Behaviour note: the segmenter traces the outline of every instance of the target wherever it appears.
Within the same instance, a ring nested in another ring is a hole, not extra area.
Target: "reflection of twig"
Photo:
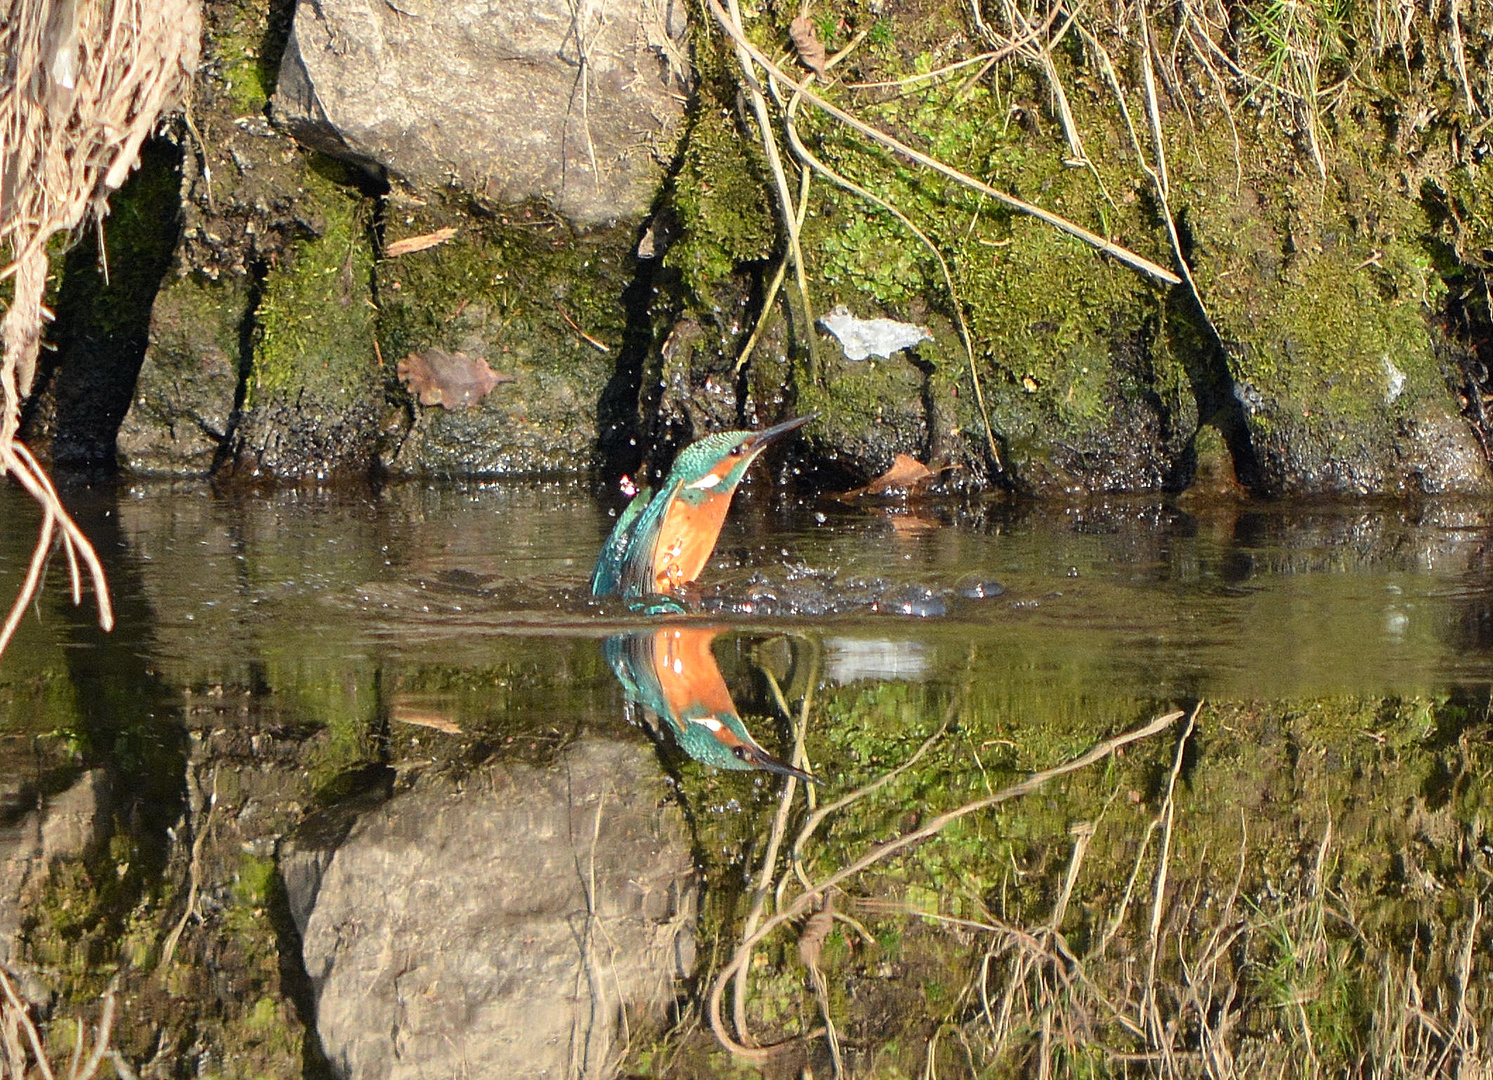
[[[58,1075],[49,1058],[39,1031],[25,1003],[20,999],[6,970],[0,965],[0,990],[4,991],[0,1004],[0,1035],[4,1042],[6,1075],[19,1080],[29,1075],[26,1059],[26,1048],[28,1044],[37,1068],[44,1080],[58,1080]],[[94,1042],[85,1060],[83,1055],[85,1044],[83,1024],[79,1021],[76,1045],[63,1080],[90,1080],[97,1072],[104,1057],[108,1052],[115,1014],[117,975],[104,992],[100,1017],[94,1032]],[[27,1043],[23,1045],[20,1038],[23,1034]]]
[[[827,817],[869,795],[889,783],[917,763],[922,757],[944,734],[957,715],[970,685],[966,682],[958,695],[951,700],[945,711],[939,726],[905,762],[871,782],[812,813],[801,828],[792,845],[792,860],[796,866],[801,866],[801,856],[803,845],[814,833]],[[801,878],[803,886],[807,889],[811,886],[806,878]]]
[[[186,909],[164,943],[158,968],[165,969],[170,965],[180,938],[191,918],[195,915],[200,916],[198,909],[198,899],[201,876],[201,859],[204,844],[209,834],[217,798],[217,770],[214,769],[212,787],[202,825],[193,841],[189,866],[189,885]]]
[[[1160,815],[1161,837],[1154,887],[1149,936],[1149,950],[1143,1002],[1143,1018],[1149,1022],[1156,1044],[1161,1044],[1160,1022],[1155,1009],[1155,973],[1160,941],[1159,932],[1169,867],[1173,824],[1175,813],[1175,786],[1182,767],[1187,746],[1203,704],[1200,700],[1192,711],[1178,740]]]
[[[78,562],[80,558],[89,571],[94,586],[99,612],[99,625],[106,631],[113,628],[113,611],[104,570],[92,545],[66,511],[53,485],[27,447],[18,440],[11,441],[7,447],[0,438],[0,475],[11,473],[42,507],[43,522],[27,575],[0,633],[0,654],[6,648],[38,587],[56,528],[61,530],[60,541],[68,558],[74,604],[81,603],[81,574]]]
[[[777,810],[772,823],[769,839],[757,877],[751,907],[743,926],[743,938],[752,938],[764,910],[767,897],[772,887],[778,854],[786,828],[798,782],[795,776],[787,775]],[[736,969],[733,1002],[733,1019],[739,1039],[746,1039],[745,995],[748,972],[744,964]]]
[[[583,974],[588,984],[590,1000],[590,1016],[577,1063],[577,1034],[574,1029],[579,1017],[572,1017],[572,1033],[569,1051],[570,1065],[567,1076],[589,1076],[593,1061],[591,1040],[596,1035],[604,1003],[604,993],[592,954],[594,930],[599,926],[599,909],[596,886],[596,852],[599,839],[605,795],[603,791],[598,794],[595,814],[593,819],[587,865],[582,881],[586,904],[586,917],[580,945],[582,965],[576,976],[576,996],[579,997],[579,984]],[[609,1047],[602,1047],[603,1059],[609,1052]]]
[[[1162,731],[1185,714],[1176,710],[1158,717],[1142,727],[1100,742],[1084,753],[1061,764],[1034,774],[993,794],[965,804],[935,817],[921,827],[874,848],[848,866],[817,883],[765,921],[755,932],[745,935],[734,956],[718,974],[711,988],[708,1005],[712,1029],[720,1043],[733,1053],[754,1061],[766,1060],[766,1051],[746,1046],[743,1040],[749,1037],[743,1026],[737,1029],[738,1039],[733,1039],[725,1030],[721,1013],[726,982],[731,981],[740,987],[745,980],[737,974],[746,970],[752,951],[759,942],[780,925],[803,914],[820,895],[892,856],[933,837],[955,822],[974,813],[1032,793],[1054,779],[1082,770],[1134,742],[1148,738]],[[738,1024],[742,1018],[738,1009]]]

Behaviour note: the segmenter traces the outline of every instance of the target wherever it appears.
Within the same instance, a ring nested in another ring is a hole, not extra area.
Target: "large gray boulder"
[[[282,850],[281,865],[292,915],[302,930],[304,961],[317,995],[317,1031],[329,1059],[342,1076],[364,1080],[477,1076],[611,1076],[623,1047],[622,1017],[661,1016],[673,999],[674,981],[692,968],[695,896],[689,838],[679,809],[667,804],[658,761],[647,744],[595,740],[576,744],[554,768],[500,765],[458,783],[440,780],[404,793],[358,819],[335,846],[302,839]]]
[[[542,198],[575,224],[590,225],[640,216],[647,210],[663,171],[656,152],[683,117],[683,0],[540,0],[524,4],[464,5],[432,0],[299,0],[277,83],[276,115],[299,140],[331,155],[382,171],[417,188],[459,187],[500,204]]]

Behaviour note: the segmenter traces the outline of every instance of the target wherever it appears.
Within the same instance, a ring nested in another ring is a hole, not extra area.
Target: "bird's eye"
[[[734,447],[731,452],[733,456],[737,456],[744,455],[749,449],[747,443],[743,442]]]
[[[747,749],[744,745],[739,745],[732,748],[732,753],[740,760],[747,761],[749,758],[749,753]]]

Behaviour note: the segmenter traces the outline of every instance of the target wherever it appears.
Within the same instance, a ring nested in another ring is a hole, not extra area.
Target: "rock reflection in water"
[[[769,753],[748,732],[738,713],[710,648],[721,628],[671,624],[660,628],[614,635],[605,640],[605,653],[630,702],[640,706],[668,729],[675,743],[692,757],[706,765],[733,770],[762,769],[808,781],[813,778]]]
[[[302,838],[281,858],[291,910],[302,935],[304,963],[315,990],[317,1029],[328,1058],[341,1075],[366,1080],[423,1076],[610,1076],[624,1049],[622,1017],[661,1019],[674,997],[674,980],[693,969],[696,894],[689,836],[680,812],[668,802],[656,758],[645,746],[598,739],[576,743],[555,766],[495,765],[464,781],[434,780],[397,796],[359,818],[332,849]]]

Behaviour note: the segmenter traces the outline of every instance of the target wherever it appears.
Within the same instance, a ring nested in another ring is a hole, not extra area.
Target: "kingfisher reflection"
[[[672,626],[613,635],[604,642],[605,654],[628,698],[667,726],[676,744],[698,762],[719,768],[737,770],[762,769],[813,783],[812,776],[771,755],[753,739],[741,720],[710,648],[720,629],[709,627]]]

